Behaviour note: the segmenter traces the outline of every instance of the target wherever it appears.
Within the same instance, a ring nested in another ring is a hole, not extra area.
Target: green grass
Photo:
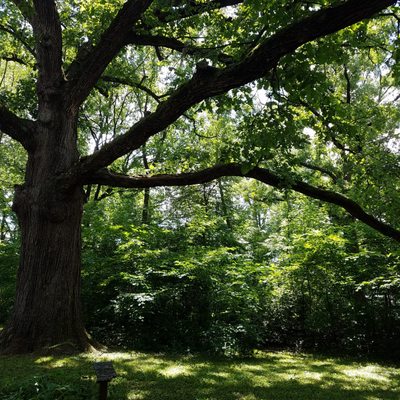
[[[304,354],[295,354],[284,352],[258,353],[254,358],[240,359],[217,359],[198,356],[173,356],[136,353],[110,353],[99,355],[86,355],[70,357],[0,357],[0,400],[61,399],[97,399],[97,389],[92,365],[93,361],[112,360],[119,376],[111,382],[109,399],[162,400],[323,400],[363,400],[392,399],[400,400],[400,368],[384,366],[374,363]]]

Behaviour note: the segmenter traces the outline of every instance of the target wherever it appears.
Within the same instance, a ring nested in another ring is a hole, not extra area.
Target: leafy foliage
[[[297,180],[349,197],[378,220],[399,228],[399,187],[400,165],[399,138],[399,9],[397,5],[380,14],[323,38],[307,43],[281,59],[269,72],[255,82],[198,103],[139,148],[112,162],[112,171],[135,176],[189,172],[220,164],[239,162],[244,174],[257,165],[275,172],[287,185],[271,190],[262,183],[232,178],[192,187],[137,190],[112,189],[93,184],[85,187],[86,202],[83,223],[83,301],[88,328],[104,343],[154,350],[205,351],[227,355],[251,353],[254,348],[289,346],[293,348],[334,349],[399,356],[393,349],[400,349],[400,257],[398,246],[356,222],[337,207],[295,196],[289,190]],[[143,38],[172,39],[173,45],[126,44],[111,61],[80,109],[77,134],[82,158],[129,131],[139,120],[162,108],[162,104],[182,84],[201,71],[201,65],[211,68],[228,68],[249,57],[267,37],[327,6],[341,3],[334,1],[254,1],[219,9],[206,9],[187,18],[178,18],[182,10],[194,11],[194,2],[156,0],[131,32]],[[0,0],[0,102],[21,117],[37,118],[37,64],[32,30],[12,1]],[[13,184],[22,182],[26,155],[21,147],[0,134],[0,277],[0,322],[7,320],[13,300],[19,239],[15,215],[11,211]],[[81,1],[57,2],[62,24],[64,72],[101,40],[101,34],[123,4],[122,0]],[[73,389],[25,382],[19,396],[27,399],[36,388],[42,399],[58,390],[62,399]]]
[[[343,221],[334,209],[291,197],[276,202],[272,209],[259,207],[259,198],[268,196],[263,187],[254,187],[251,202],[249,197],[243,198],[241,208],[231,209],[231,228],[219,214],[221,198],[214,197],[212,201],[199,197],[196,204],[192,193],[191,213],[187,214],[185,203],[172,203],[173,215],[166,210],[158,216],[163,218],[162,224],[156,224],[156,214],[149,225],[140,225],[140,215],[135,215],[137,208],[127,210],[125,194],[103,200],[101,216],[98,202],[88,208],[91,224],[86,223],[83,284],[87,322],[91,330],[106,343],[153,350],[206,351],[219,354],[247,353],[266,346],[345,350],[355,352],[371,352],[395,356],[393,350],[398,344],[397,332],[400,326],[399,293],[399,252],[380,240],[375,247],[370,231],[364,234],[359,225]],[[225,196],[243,189],[243,185],[225,181]],[[262,222],[264,213],[269,213],[267,223]]]

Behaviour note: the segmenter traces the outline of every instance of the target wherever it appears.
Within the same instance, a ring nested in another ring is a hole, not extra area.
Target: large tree
[[[235,97],[241,98],[240,87],[249,99],[257,91],[252,82],[268,82],[279,100],[290,94],[287,90],[276,90],[278,72],[283,64],[288,71],[296,56],[318,51],[320,40],[375,16],[385,19],[399,19],[389,7],[395,5],[395,0],[364,0],[302,2],[221,0],[200,1],[138,0],[94,2],[90,1],[58,2],[54,0],[2,0],[0,4],[0,31],[5,44],[0,57],[8,63],[18,64],[22,72],[18,88],[25,93],[26,104],[21,104],[14,85],[9,83],[0,94],[0,130],[22,145],[27,154],[24,184],[16,186],[13,207],[18,219],[22,241],[15,303],[12,315],[1,335],[1,349],[7,352],[28,352],[69,342],[82,351],[94,344],[85,331],[80,308],[80,271],[81,223],[86,185],[97,184],[124,188],[195,184],[226,176],[246,176],[279,188],[286,187],[318,199],[336,204],[383,234],[400,242],[400,232],[383,219],[376,217],[345,195],[292,177],[288,178],[253,160],[244,163],[232,162],[210,166],[200,171],[146,177],[122,175],[106,168],[117,160],[144,146],[150,139],[174,124],[196,106],[217,96],[219,101],[235,110]],[[97,141],[93,154],[87,155],[79,137],[79,127],[92,109],[86,104],[96,90],[104,96],[117,85],[126,85],[146,95],[149,100],[141,108],[141,112],[126,116],[132,126],[102,145]],[[312,113],[329,132],[335,124],[322,111],[299,96],[289,98]],[[339,36],[333,42],[342,47],[355,48],[363,29],[351,31],[353,42]],[[337,137],[327,136],[325,141],[347,150]],[[324,173],[324,167],[303,163],[303,167]],[[388,43],[394,44],[393,32],[388,29],[384,34]],[[314,44],[309,50],[301,51],[307,44]],[[345,81],[350,85],[347,68]],[[351,94],[348,87],[347,104]],[[34,81],[35,89],[29,89]]]

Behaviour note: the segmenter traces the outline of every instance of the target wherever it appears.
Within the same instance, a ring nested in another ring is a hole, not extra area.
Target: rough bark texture
[[[12,318],[3,337],[3,345],[9,353],[31,352],[38,349],[61,345],[81,350],[87,349],[89,344],[84,328],[80,308],[80,226],[82,210],[82,195],[78,190],[65,196],[57,196],[47,188],[37,187],[21,187],[16,190],[14,205],[20,224],[22,243],[20,265],[17,281],[17,292]]]
[[[3,352],[14,353],[25,353],[40,349],[55,350],[87,350],[91,345],[83,324],[80,303],[81,221],[83,206],[83,191],[79,186],[65,193],[56,185],[55,176],[78,160],[78,152],[76,146],[76,117],[53,109],[49,114],[52,118],[44,124],[39,124],[37,136],[41,140],[29,154],[24,185],[16,187],[13,208],[18,217],[22,242],[15,303],[12,317],[2,335],[1,344]]]
[[[62,67],[62,47],[61,26],[55,2],[51,0],[33,0],[34,11],[31,20],[36,43],[36,56],[39,73],[37,82],[38,108],[37,122],[18,121],[4,108],[0,108],[0,116],[4,116],[8,133],[22,143],[28,152],[24,185],[16,187],[13,208],[17,215],[21,233],[21,250],[14,309],[10,320],[1,335],[0,342],[2,353],[24,353],[38,350],[57,351],[61,345],[62,350],[87,350],[91,345],[83,325],[80,304],[80,262],[81,234],[80,229],[83,205],[83,192],[80,186],[71,187],[68,192],[61,189],[55,178],[79,160],[77,145],[77,113],[66,106],[65,83]]]

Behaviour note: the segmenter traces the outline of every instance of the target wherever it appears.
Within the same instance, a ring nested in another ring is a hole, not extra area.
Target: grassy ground
[[[260,353],[253,358],[245,359],[214,359],[197,356],[171,356],[136,353],[114,353],[68,357],[0,357],[0,400],[22,400],[93,399],[97,398],[97,388],[92,367],[93,361],[112,361],[119,375],[110,385],[110,400],[134,399],[141,400],[304,400],[391,400],[400,400],[400,367],[389,367],[367,362],[318,356],[278,352],[274,353]]]

